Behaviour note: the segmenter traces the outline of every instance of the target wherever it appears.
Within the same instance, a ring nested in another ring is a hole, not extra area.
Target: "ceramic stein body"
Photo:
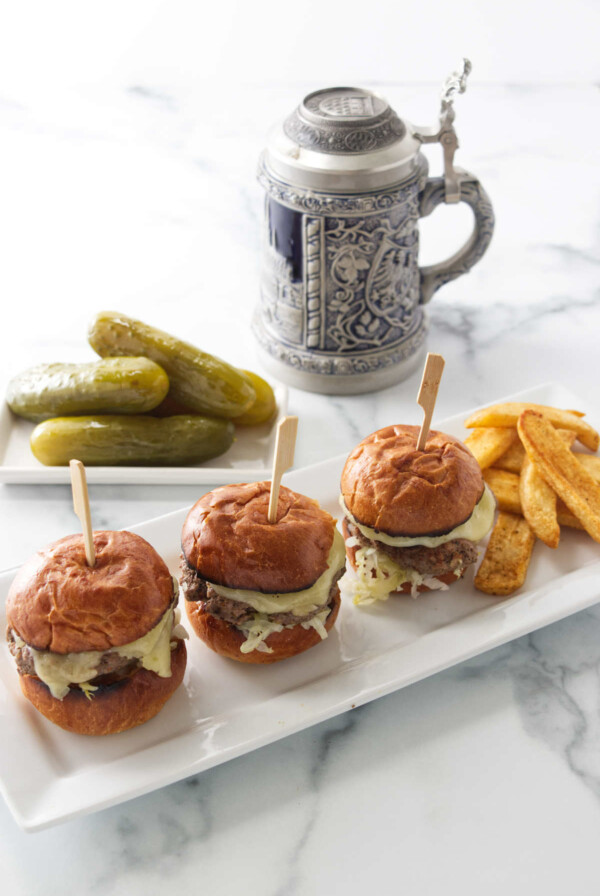
[[[330,394],[354,394],[390,386],[407,376],[423,361],[427,324],[424,306],[441,285],[468,271],[482,256],[491,238],[494,220],[490,203],[476,177],[451,167],[457,141],[449,115],[437,131],[419,131],[399,119],[383,98],[363,89],[335,88],[310,94],[284,124],[274,132],[259,162],[259,180],[265,190],[261,299],[253,324],[264,364],[281,380],[299,388]],[[466,201],[474,210],[475,228],[465,247],[445,263],[419,268],[419,218],[430,214],[438,203]],[[446,161],[444,177],[428,178],[427,160],[419,150],[423,142],[442,142]]]

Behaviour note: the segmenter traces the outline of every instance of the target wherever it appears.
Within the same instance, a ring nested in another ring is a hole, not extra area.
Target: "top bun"
[[[357,522],[392,536],[443,535],[468,519],[483,493],[484,483],[480,467],[468,448],[455,437],[430,429],[424,451],[416,451],[419,426],[398,425],[384,428],[368,436],[349,455],[342,474],[341,489],[345,505]]]
[[[149,543],[139,536],[126,531],[95,531],[94,536],[96,562],[94,568],[87,566],[83,536],[79,534],[65,537],[35,554],[19,571],[10,588],[6,608],[8,625],[29,645],[38,650],[48,650],[60,654],[85,651],[103,651],[132,642],[146,634],[157,624],[173,600],[173,582],[167,566]]]
[[[282,486],[279,491],[276,522],[268,523],[270,481],[220,487],[202,497],[191,509],[184,524],[182,534],[182,549],[188,564],[197,570],[200,576],[215,584],[267,593],[282,593],[302,590],[311,586],[325,570],[334,535],[335,519],[313,500]]]

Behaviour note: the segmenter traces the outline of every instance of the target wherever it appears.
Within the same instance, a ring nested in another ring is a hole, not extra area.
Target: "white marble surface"
[[[600,825],[600,610],[594,608],[388,697],[178,784],[117,807],[34,835],[23,835],[2,803],[0,807],[0,863],[7,892],[37,896],[74,888],[86,893],[135,894],[200,887],[210,893],[312,894],[380,892],[446,893],[597,893],[600,883],[596,854]],[[5,179],[0,205],[2,325],[0,329],[0,373],[3,378],[38,360],[86,359],[85,330],[88,319],[100,308],[118,309],[190,338],[238,363],[256,366],[248,324],[257,293],[261,196],[254,177],[256,159],[269,126],[318,84],[240,89],[226,88],[219,104],[201,89],[163,89],[142,82],[116,87],[0,93],[0,131]],[[592,85],[485,86],[474,83],[458,108],[459,163],[478,174],[494,203],[498,226],[489,252],[470,275],[444,287],[431,304],[430,346],[448,361],[437,406],[440,417],[547,380],[563,383],[600,417],[597,383],[599,234],[598,89]],[[301,416],[296,465],[303,466],[347,450],[364,434],[393,420],[416,421],[417,376],[380,394],[340,399],[291,391],[290,410]],[[17,564],[39,546],[76,528],[66,487],[1,486],[0,491],[0,569]],[[97,527],[124,527],[191,503],[199,491],[191,487],[102,487],[93,488],[92,507]],[[470,222],[462,209],[441,210],[423,224],[423,262],[437,260],[461,243]],[[438,85],[386,84],[382,89],[399,113],[418,123],[434,121]]]

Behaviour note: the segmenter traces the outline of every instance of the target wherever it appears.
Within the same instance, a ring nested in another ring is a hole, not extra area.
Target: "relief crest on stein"
[[[265,190],[261,299],[253,323],[265,365],[283,381],[312,391],[343,394],[371,391],[400,381],[421,363],[427,328],[424,305],[441,285],[469,270],[482,256],[491,238],[494,219],[490,201],[475,177],[453,166],[453,156],[458,144],[453,126],[453,97],[464,89],[470,66],[466,60],[462,70],[445,83],[438,129],[418,129],[400,120],[380,96],[357,88],[335,88],[311,93],[277,132],[260,159],[259,180]],[[465,247],[448,261],[421,269],[418,264],[418,220],[443,202],[469,203],[475,215],[475,229]],[[426,142],[440,142],[444,152],[444,177],[428,178],[427,162],[419,147]]]

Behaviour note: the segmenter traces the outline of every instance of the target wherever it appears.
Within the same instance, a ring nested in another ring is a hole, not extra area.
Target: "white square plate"
[[[276,425],[287,410],[288,391],[286,387],[279,385],[274,388],[278,411],[276,417],[272,422],[259,426],[236,428],[236,440],[226,453],[201,464],[176,467],[86,466],[87,481],[92,484],[214,484],[229,481],[252,481],[270,477],[274,451]],[[42,465],[30,451],[29,440],[35,424],[17,417],[4,402],[0,410],[0,483],[70,483],[69,467],[50,467]]]
[[[417,599],[396,598],[372,607],[358,609],[345,597],[336,627],[325,642],[304,654],[271,667],[239,665],[214,654],[192,635],[188,643],[189,659],[184,683],[157,717],[141,727],[112,737],[92,738],[70,734],[50,724],[22,698],[14,665],[6,645],[0,648],[0,783],[5,798],[18,823],[28,832],[124,801],[204,770],[386,694],[600,601],[600,547],[583,533],[566,530],[556,552],[537,543],[525,588],[507,600],[490,598],[474,590],[472,573],[446,593],[432,592]],[[338,516],[338,483],[346,454],[287,475],[285,484],[318,499],[326,509]],[[187,508],[133,528],[152,543],[176,573],[181,530]],[[543,386],[503,400],[526,400],[577,408],[579,399],[558,386]],[[435,423],[436,427],[464,438],[463,414]],[[0,594],[5,597],[15,570],[0,576]]]

